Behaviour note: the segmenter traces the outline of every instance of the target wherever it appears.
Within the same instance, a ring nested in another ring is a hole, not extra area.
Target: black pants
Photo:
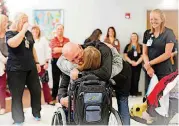
[[[131,84],[130,95],[137,95],[138,93],[138,88],[140,76],[141,70],[142,65],[140,68],[139,66],[135,67],[131,66],[132,70]]]
[[[59,87],[60,77],[62,73],[61,71],[56,64],[58,59],[53,58],[51,62],[52,66],[52,75],[53,81],[52,96],[53,100],[57,100],[56,99],[58,92]]]
[[[13,72],[11,71],[7,71],[8,83],[9,88],[12,96],[12,106],[11,104],[12,110],[12,117],[15,123],[25,122],[24,121],[24,114],[23,109],[22,98],[25,86],[26,84],[30,92],[31,97],[31,101],[32,113],[34,117],[39,117],[40,119],[41,101],[41,88],[38,76],[37,70],[34,67],[34,70],[26,71],[17,71]]]

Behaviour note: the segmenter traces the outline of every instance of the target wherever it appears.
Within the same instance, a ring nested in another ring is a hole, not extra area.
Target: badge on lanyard
[[[30,45],[29,47],[30,43],[25,36],[25,47],[29,49]]]
[[[147,46],[151,46],[153,42],[152,38],[150,38],[147,42]]]
[[[134,52],[134,57],[138,57],[136,56],[138,55],[136,49]]]
[[[116,40],[115,39],[114,43],[117,47],[118,45],[118,41]]]

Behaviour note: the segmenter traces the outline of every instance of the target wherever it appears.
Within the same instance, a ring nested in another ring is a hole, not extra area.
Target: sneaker
[[[19,123],[13,123],[13,125],[20,126],[24,125],[23,124],[23,122]]]
[[[4,115],[6,111],[5,109],[0,109],[0,115]]]
[[[51,101],[46,103],[49,105],[55,106],[55,102]]]
[[[35,117],[36,122],[37,121],[38,121],[42,120],[38,117]]]
[[[57,102],[56,100],[52,100],[52,101],[55,105]]]

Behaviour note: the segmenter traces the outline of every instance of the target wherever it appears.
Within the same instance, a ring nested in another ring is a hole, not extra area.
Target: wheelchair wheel
[[[122,125],[123,124],[120,116],[118,112],[118,111],[113,108],[111,110],[111,115],[110,113],[108,125],[112,125],[110,126],[117,125],[115,126],[119,125]]]
[[[51,125],[54,126],[66,126],[67,122],[66,124],[66,116],[64,111],[60,106],[55,113],[54,111],[54,115],[53,116]]]

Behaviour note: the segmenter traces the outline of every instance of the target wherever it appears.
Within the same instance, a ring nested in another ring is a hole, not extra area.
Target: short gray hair
[[[64,30],[64,25],[59,23],[58,22],[55,26],[55,31],[57,28],[57,27],[61,25],[63,28]]]

